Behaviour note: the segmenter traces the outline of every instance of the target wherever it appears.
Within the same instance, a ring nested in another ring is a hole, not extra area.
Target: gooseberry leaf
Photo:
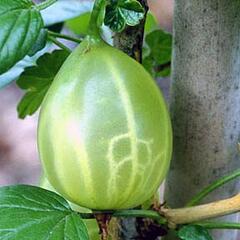
[[[144,34],[146,35],[153,31],[157,29],[159,29],[159,25],[157,20],[155,16],[152,12],[148,11],[147,13],[144,29]]]
[[[28,56],[34,56],[37,52],[41,50],[46,46],[47,42],[48,33],[47,29],[41,29],[41,30],[36,41],[28,53]]]
[[[20,77],[17,81],[17,85],[22,89],[26,90],[26,94],[23,97],[19,103],[17,108],[19,117],[20,118],[24,119],[27,115],[31,115],[37,111],[41,104],[55,76],[66,59],[69,54],[67,51],[61,50],[56,50],[51,53],[46,53],[37,60],[36,65],[37,66],[27,67],[25,70],[20,76]]]
[[[147,35],[145,40],[147,44],[151,49],[151,52],[154,57],[158,63],[159,64],[164,64],[170,61],[171,60],[172,42],[172,35],[168,33],[163,31],[164,30],[158,29],[160,30],[156,30]]]
[[[1,89],[13,81],[17,79],[24,70],[27,67],[32,66],[36,64],[36,60],[45,53],[49,51],[51,46],[51,43],[48,42],[44,49],[43,49],[39,51],[33,56],[31,57],[27,55],[28,56],[26,56],[16,64],[9,70],[3,74],[0,75],[0,89]]]
[[[19,185],[0,188],[0,211],[1,215],[0,222],[0,240],[24,240],[31,239],[46,240],[44,239],[52,240],[67,239],[72,240],[76,239],[87,240],[89,239],[87,229],[79,214],[78,214],[71,209],[67,201],[56,193],[32,186],[23,185]]]
[[[20,60],[26,56],[37,39],[39,35],[40,31],[43,26],[43,21],[40,13],[35,6],[35,4],[30,0],[1,0],[0,3],[0,74],[4,73],[17,63]]]
[[[178,232],[178,237],[183,240],[213,240],[208,231],[204,228],[200,226],[194,225],[185,225],[187,226],[183,226]]]
[[[145,53],[145,56],[143,60],[143,66],[155,77],[165,77],[169,76],[171,72],[170,67],[171,63],[172,47],[172,35],[160,29],[158,29],[146,35],[145,40],[147,47],[148,48],[143,50],[147,53]]]
[[[145,11],[142,5],[136,0],[110,0],[109,4],[106,7],[106,12],[104,22],[105,25],[115,32],[121,32],[126,26],[126,25],[130,26],[134,26],[140,23],[140,22],[143,18],[145,13]]]

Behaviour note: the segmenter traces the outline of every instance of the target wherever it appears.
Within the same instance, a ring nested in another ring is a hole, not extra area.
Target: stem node
[[[94,214],[94,215],[97,221],[99,228],[100,232],[99,232],[101,235],[101,240],[107,240],[108,238],[109,233],[108,232],[108,226],[112,216],[111,214],[101,213],[98,213]]]

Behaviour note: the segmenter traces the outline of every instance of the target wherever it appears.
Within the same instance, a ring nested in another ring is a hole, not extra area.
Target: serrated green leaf
[[[183,226],[178,232],[178,237],[183,240],[213,240],[208,231],[204,228],[200,226],[192,225],[186,225],[188,226]]]
[[[99,228],[97,223],[96,219],[83,219],[84,223],[85,223],[88,230],[88,234],[90,239],[93,240],[100,240]],[[47,176],[42,176],[41,179],[40,187],[57,193],[57,192],[50,183],[46,177]],[[91,213],[93,212],[89,209],[84,208],[78,205],[71,202],[69,202],[70,205],[73,210],[77,212],[86,213]]]
[[[12,186],[0,188],[0,211],[1,215],[0,222],[0,240],[26,240],[30,239],[45,240],[53,240],[66,239],[73,240],[78,239],[85,240],[89,239],[86,227],[83,221],[77,213],[73,212],[65,199],[55,193],[37,187],[22,185]]]
[[[34,3],[30,0],[1,0],[0,3],[0,74],[4,73],[14,65],[25,56],[26,56],[37,39],[40,31],[43,26],[43,22],[39,11],[34,8]]]
[[[125,20],[121,13],[116,7],[109,5],[106,8],[106,13],[105,17],[104,22],[105,25],[110,27],[111,30],[115,32],[120,32],[125,28],[125,24],[126,26]]]
[[[45,47],[47,43],[47,39],[48,33],[47,29],[41,29],[41,30],[36,41],[28,53],[28,56],[34,56],[37,52],[41,50]]]
[[[137,12],[130,10],[124,9],[120,9],[122,15],[124,19],[126,24],[129,26],[134,26],[140,23],[141,19],[143,19],[144,15],[145,14],[141,12]]]
[[[115,32],[120,32],[124,29],[126,25],[130,26],[134,26],[140,23],[144,16],[145,12],[144,8],[142,6],[138,1],[134,0],[121,0],[115,1],[117,0],[111,0],[109,4],[108,4],[106,8],[106,12],[104,22],[105,25]]]
[[[135,0],[119,0],[118,5],[120,8],[136,12],[142,13],[146,12],[145,11],[143,7],[139,1]]]
[[[27,90],[26,94],[23,97],[17,107],[19,118],[24,118],[28,115],[35,113],[40,106],[55,76],[66,59],[69,53],[63,50],[55,50],[54,52],[45,54],[38,59],[35,66],[30,67],[26,68],[17,81],[17,85],[22,89]]]

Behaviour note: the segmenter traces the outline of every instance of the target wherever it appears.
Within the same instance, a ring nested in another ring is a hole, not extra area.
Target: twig
[[[198,206],[175,209],[162,208],[161,211],[162,215],[167,219],[170,228],[174,228],[179,224],[185,224],[212,218],[217,217],[218,217],[230,214],[240,211],[240,194],[237,194],[237,195],[231,198],[224,200],[214,202],[207,204],[200,205]]]

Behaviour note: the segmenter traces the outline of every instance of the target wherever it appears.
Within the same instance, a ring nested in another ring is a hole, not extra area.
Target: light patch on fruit
[[[137,143],[136,145],[137,138],[135,122],[134,112],[130,97],[127,90],[121,77],[120,78],[121,74],[118,70],[117,66],[114,65],[110,60],[106,61],[109,71],[112,75],[112,79],[113,79],[117,89],[118,89],[119,95],[123,104],[125,111],[127,123],[128,132],[130,141],[131,150],[131,154],[132,160],[133,158],[132,165],[132,172],[131,176],[129,180],[128,191],[127,195],[131,195],[132,189],[132,188],[137,171],[137,162],[135,161],[134,160],[137,159]]]
[[[117,194],[117,185],[118,187],[117,181],[119,180],[121,181],[122,174],[118,173],[124,170],[124,165],[126,166],[130,164],[132,169],[135,164],[137,167],[137,171],[139,174],[139,181],[137,185],[142,188],[148,181],[151,175],[154,170],[153,168],[155,162],[159,161],[160,157],[161,157],[161,153],[156,154],[154,157],[151,145],[154,143],[153,139],[148,140],[138,139],[136,141],[135,146],[130,145],[130,150],[129,155],[122,157],[122,159],[115,159],[116,155],[116,149],[121,150],[118,146],[122,143],[130,142],[131,134],[132,133],[128,132],[114,137],[110,139],[108,149],[107,156],[106,156],[111,165],[111,173],[108,184],[108,189],[110,189],[109,193],[113,194]],[[140,156],[141,155],[137,154],[137,158],[133,153],[132,148],[137,148],[137,153],[141,152],[142,147],[146,150],[144,162],[140,162]],[[148,178],[145,179],[141,177],[145,171],[149,172]],[[134,192],[138,190],[137,187]],[[127,201],[124,198],[123,201]],[[130,177],[133,173],[128,176]]]
[[[84,177],[83,176],[84,184],[84,185],[88,186],[88,190],[93,193],[94,193],[93,185],[92,183],[91,172],[89,164],[89,158],[88,154],[86,150],[86,147],[84,143],[83,130],[81,126],[78,121],[74,118],[67,120],[68,124],[66,127],[68,135],[67,134],[68,139],[71,143],[75,152],[76,152],[77,156],[81,156],[81,157],[76,159],[80,162],[75,166],[79,166],[79,170]],[[92,196],[92,201],[95,202],[95,200]],[[94,196],[94,194],[91,195]],[[59,158],[61,157],[60,155]]]

